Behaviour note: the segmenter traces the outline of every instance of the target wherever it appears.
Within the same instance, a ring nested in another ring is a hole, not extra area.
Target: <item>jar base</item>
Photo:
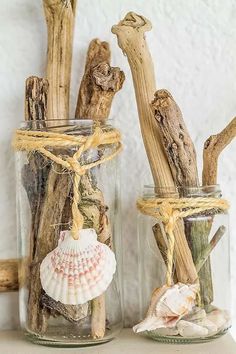
[[[174,336],[160,336],[153,334],[150,332],[145,332],[145,336],[150,338],[158,342],[169,344],[197,344],[211,341],[216,339],[224,335],[228,332],[228,327],[226,330],[222,331],[219,332],[213,335],[204,337],[200,337],[192,338],[194,337],[189,338],[185,337],[182,337],[178,335]]]
[[[45,346],[61,348],[69,348],[84,347],[97,345],[112,341],[119,333],[121,331],[119,330],[115,331],[112,331],[112,334],[108,335],[107,333],[104,338],[100,339],[94,339],[90,337],[84,336],[80,336],[70,335],[58,337],[59,336],[47,335],[36,335],[35,333],[27,332],[24,333],[27,340],[35,344],[37,344]]]

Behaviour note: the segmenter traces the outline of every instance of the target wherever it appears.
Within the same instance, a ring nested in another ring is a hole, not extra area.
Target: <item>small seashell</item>
[[[51,298],[64,304],[74,305],[83,304],[92,299],[102,294],[107,288],[111,282],[116,268],[116,263],[115,256],[108,246],[102,243],[97,241],[97,235],[94,229],[84,229],[79,231],[79,240],[74,240],[69,231],[63,231],[60,236],[57,248],[56,248],[45,257],[40,266],[40,276],[42,287]]]
[[[160,328],[171,328],[175,327],[177,322],[185,315],[190,312],[195,304],[196,295],[199,289],[199,284],[186,284],[178,283],[173,286],[168,288],[167,284],[160,288],[156,289],[153,293],[151,301],[146,318],[140,323],[133,327],[135,333],[154,330]]]
[[[217,328],[216,324],[215,324],[211,321],[209,319],[205,318],[206,319],[197,320],[196,319],[193,323],[203,327],[207,329],[208,331],[208,335],[212,335],[216,333],[217,333],[218,328]]]
[[[215,308],[217,309],[215,309],[209,313],[207,313],[207,319],[214,323],[217,327],[217,331],[222,331],[230,327],[231,325],[231,320],[228,311],[224,310],[222,310]]]
[[[204,337],[208,335],[208,329],[197,324],[190,322],[182,320],[180,320],[177,324],[178,333],[183,337],[189,338]]]
[[[162,336],[174,336],[178,335],[178,331],[177,327],[173,327],[175,328],[161,328],[151,331],[153,335]]]

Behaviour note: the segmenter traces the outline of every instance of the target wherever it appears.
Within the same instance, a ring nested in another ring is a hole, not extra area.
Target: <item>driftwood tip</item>
[[[110,50],[109,45],[109,43],[105,41],[101,41],[99,38],[95,38],[92,40],[91,41],[89,45],[89,48],[94,47],[101,47],[105,50]]]
[[[108,63],[104,62],[99,64],[95,67],[93,71],[92,76],[97,86],[102,88],[102,90],[107,91],[111,91],[115,92],[119,91],[122,87],[125,77],[124,72],[119,69],[121,68],[115,67],[111,67]]]
[[[113,26],[111,30],[113,34],[118,34],[122,31],[125,31],[131,28],[136,31],[139,32],[143,33],[152,29],[152,25],[150,21],[148,19],[141,15],[139,15],[133,12],[128,12],[130,13],[127,13],[123,20],[121,20],[118,24]]]
[[[154,99],[152,100],[151,105],[152,109],[156,109],[157,107],[161,107],[168,106],[173,99],[172,95],[171,94],[168,90],[164,89],[159,89],[161,90],[157,90],[154,95]]]

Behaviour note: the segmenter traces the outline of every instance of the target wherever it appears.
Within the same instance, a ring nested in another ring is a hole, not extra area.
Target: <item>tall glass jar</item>
[[[21,261],[19,293],[20,315],[21,326],[29,339],[36,343],[54,346],[84,346],[109,341],[117,335],[122,326],[122,317],[119,270],[120,245],[119,206],[118,190],[117,159],[115,158],[88,170],[81,177],[78,189],[79,195],[78,208],[84,219],[84,229],[95,230],[99,240],[105,244],[114,251],[118,265],[111,282],[103,293],[82,304],[71,304],[61,302],[47,294],[42,287],[41,280],[40,266],[44,258],[59,245],[68,234],[72,223],[73,178],[71,173],[64,167],[37,151],[33,152],[19,151],[16,155],[17,179],[18,235],[18,253]],[[52,121],[33,121],[22,124],[21,130],[61,133],[75,137],[80,136],[90,137],[98,124],[103,132],[109,132],[112,128],[109,122],[105,124],[98,123],[88,120],[73,120],[69,121],[56,120]],[[92,163],[110,154],[114,149],[113,144],[90,148],[81,155],[80,164]],[[78,148],[74,146],[60,147],[48,148],[52,154],[62,158],[74,155]],[[85,273],[92,268],[81,269]],[[66,291],[66,283],[60,286]],[[51,287],[58,285],[52,282]]]
[[[139,255],[139,271],[140,317],[140,321],[134,328],[134,332],[146,335],[160,342],[175,343],[190,343],[208,341],[223,335],[230,327],[230,260],[228,226],[228,218],[227,211],[215,208],[211,208],[206,211],[193,214],[179,220],[174,229],[175,240],[174,257],[172,272],[172,286],[165,287],[166,282],[168,245],[168,237],[163,220],[139,212],[138,225]],[[221,197],[221,188],[217,185],[197,188],[156,188],[152,186],[145,186],[141,200],[149,201],[159,198],[169,200],[179,198],[190,198],[193,203],[196,198],[203,201],[212,198],[218,201]],[[189,281],[190,267],[186,266],[186,259],[188,255],[190,264],[194,267],[197,275],[196,280]],[[185,247],[183,239],[177,239],[177,227],[182,227],[183,235],[185,239]],[[181,259],[180,253],[187,256]],[[182,251],[187,245],[187,251]]]

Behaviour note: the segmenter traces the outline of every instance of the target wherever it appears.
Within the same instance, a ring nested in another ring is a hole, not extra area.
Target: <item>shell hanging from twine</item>
[[[165,285],[160,288],[156,289],[153,293],[147,315],[145,319],[137,325],[133,327],[134,332],[137,333],[146,331],[150,331],[161,328],[171,328],[175,327],[176,323],[185,315],[191,311],[195,304],[196,295],[199,290],[199,284],[186,284],[178,283],[170,287]]]
[[[55,300],[68,305],[76,305],[83,304],[102,294],[108,287],[111,282],[116,269],[116,262],[114,254],[109,247],[97,240],[97,235],[94,229],[83,229],[79,231],[79,239],[76,240],[72,238],[70,231],[65,231],[61,232],[57,247],[45,257],[40,266],[40,276],[42,287],[47,294]]]

